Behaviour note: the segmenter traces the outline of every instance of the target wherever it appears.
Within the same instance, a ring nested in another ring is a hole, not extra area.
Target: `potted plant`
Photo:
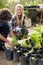
[[[21,62],[20,60],[21,64],[22,65],[29,65],[28,57],[26,55],[22,55],[21,58]]]
[[[13,55],[14,57],[14,61],[18,62],[19,60],[20,62],[20,53],[21,55],[20,49],[20,45],[18,44],[18,40],[16,36],[14,37],[13,38],[13,42],[15,46],[14,47]]]
[[[9,60],[13,60],[13,51],[9,49],[6,48],[5,53],[6,59]]]

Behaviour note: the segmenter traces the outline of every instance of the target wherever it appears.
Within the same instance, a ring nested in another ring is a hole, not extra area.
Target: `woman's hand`
[[[9,41],[5,43],[5,47],[8,48],[12,48],[13,49],[14,48],[14,44],[11,42]]]
[[[13,42],[7,41],[7,43],[5,43],[12,47],[14,47],[14,46]]]

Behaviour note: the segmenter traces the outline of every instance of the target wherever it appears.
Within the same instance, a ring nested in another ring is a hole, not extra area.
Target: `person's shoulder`
[[[12,17],[12,19],[16,20],[16,16],[15,13]]]
[[[9,21],[8,20],[7,25],[10,25],[12,23]]]

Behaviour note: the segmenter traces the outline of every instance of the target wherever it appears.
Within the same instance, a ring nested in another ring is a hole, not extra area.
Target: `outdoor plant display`
[[[41,47],[40,42],[41,36],[38,35],[40,34],[35,33],[31,35],[31,38],[34,43],[36,48],[40,48]]]
[[[6,59],[10,61],[11,60],[13,60],[13,47],[12,47],[6,43],[5,44],[5,55]],[[8,37],[8,40],[11,41],[12,41],[12,38]]]
[[[33,48],[33,52],[32,53],[30,65],[43,65],[43,50],[42,52],[43,46],[43,34],[40,27],[36,27],[34,28],[35,32],[32,33],[30,37],[31,41],[29,42],[33,43],[32,42],[36,43],[32,46],[35,46]]]
[[[20,45],[18,44],[18,40],[16,36],[13,37],[14,49],[13,53],[14,61],[18,62],[19,60],[20,62]]]
[[[35,47],[41,47],[40,40],[41,42],[41,35],[42,31],[41,26],[36,25],[36,27],[35,27],[33,32],[30,37],[35,44]]]
[[[13,43],[14,43],[14,51],[13,52],[14,61],[18,62],[18,61],[21,61],[21,65],[25,64],[25,65],[27,64],[28,65],[30,60],[31,61],[31,64],[33,63],[33,65],[36,63],[36,64],[38,64],[37,60],[38,60],[38,58],[39,58],[39,61],[40,61],[40,58],[39,57],[40,57],[41,54],[43,56],[43,34],[40,27],[37,28],[37,27],[34,28],[34,31],[31,33],[31,35],[29,36],[29,39],[28,38],[25,39],[24,38],[22,40],[18,40],[21,41],[20,44],[20,45],[16,36],[15,37],[13,37]],[[33,60],[37,59],[34,63]],[[20,58],[22,59],[20,60]],[[35,56],[33,57],[33,56]],[[30,58],[31,57],[31,59]],[[38,56],[39,55],[39,56]],[[31,60],[32,60],[32,61]],[[41,62],[40,62],[41,63]]]

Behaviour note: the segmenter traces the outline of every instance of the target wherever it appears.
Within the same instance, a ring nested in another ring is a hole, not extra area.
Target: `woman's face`
[[[19,17],[22,13],[23,11],[23,8],[21,7],[17,7],[16,12]]]

